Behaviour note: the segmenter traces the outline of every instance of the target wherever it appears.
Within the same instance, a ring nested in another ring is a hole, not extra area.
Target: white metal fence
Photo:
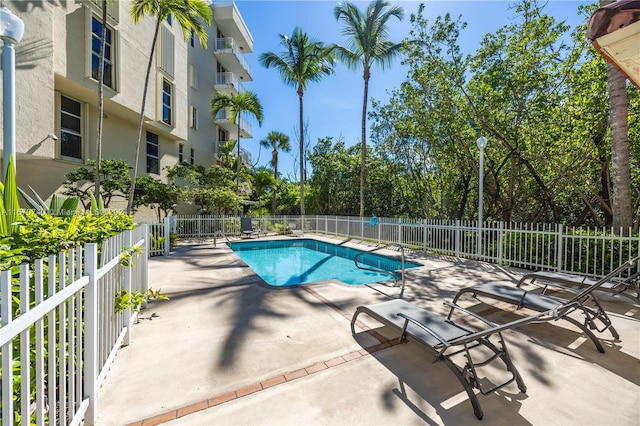
[[[287,233],[294,229],[323,235],[375,242],[379,244],[400,243],[407,249],[486,261],[503,265],[531,269],[542,269],[581,274],[596,277],[605,275],[624,261],[640,255],[640,237],[629,232],[624,236],[614,234],[611,229],[574,228],[556,224],[525,224],[498,222],[483,222],[480,229],[477,221],[382,218],[338,216],[278,216],[253,218],[253,226],[271,234]],[[217,216],[175,216],[167,229],[181,238],[207,238],[222,234],[226,236],[240,236],[240,218]]]
[[[56,424],[63,425],[96,424],[96,394],[120,345],[129,343],[130,327],[134,318],[130,310],[116,314],[114,308],[116,293],[124,289],[128,292],[146,292],[149,229],[146,224],[112,237],[99,244],[89,244],[21,266],[18,271],[0,271],[1,322],[0,341],[2,361],[2,396],[1,417],[3,425],[24,424]],[[143,251],[128,262],[122,262],[121,253],[131,252],[135,247]]]

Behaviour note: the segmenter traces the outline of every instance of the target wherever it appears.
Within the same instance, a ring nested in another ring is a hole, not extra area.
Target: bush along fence
[[[480,227],[477,221],[443,220],[334,216],[278,216],[274,217],[253,217],[253,227],[267,234],[286,234],[296,230],[303,232],[382,244],[399,243],[409,250],[491,262],[502,265],[536,270],[541,269],[580,274],[595,277],[603,276],[623,262],[640,255],[640,236],[627,232],[614,233],[612,229],[575,228],[556,224],[531,224],[496,222],[483,222]],[[162,232],[177,234],[177,238],[203,238],[236,237],[241,235],[240,221],[239,217],[211,216],[173,216],[166,219]]]
[[[130,231],[126,231],[104,240],[99,244],[91,243],[8,270],[0,272],[1,322],[0,330],[2,393],[1,417],[3,425],[30,424],[95,425],[97,408],[96,394],[120,346],[129,344],[131,326],[137,314],[129,308],[122,310],[116,309],[117,300],[125,294],[146,293],[148,288],[147,268],[149,231],[148,225],[141,225]]]

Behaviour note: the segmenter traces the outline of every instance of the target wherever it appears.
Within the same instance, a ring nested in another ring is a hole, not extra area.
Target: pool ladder
[[[365,267],[358,264],[358,258],[363,255],[372,253],[379,250],[393,246],[398,247],[401,253],[401,290],[399,298],[402,298],[405,288],[405,256],[404,247],[399,243],[392,243],[377,247],[372,250],[365,252],[358,253],[354,258],[354,262],[357,268],[365,270],[387,274],[391,276],[394,282],[394,287],[398,285],[398,280],[396,276],[393,272],[382,269],[375,268],[369,267]]]

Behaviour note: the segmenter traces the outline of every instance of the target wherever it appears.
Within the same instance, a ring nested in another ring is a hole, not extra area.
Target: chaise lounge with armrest
[[[564,287],[572,287],[580,289],[593,285],[598,280],[580,275],[550,271],[536,271],[524,275],[516,286],[520,287],[527,283],[539,285],[545,288],[550,284],[557,285]],[[611,280],[602,284],[597,290],[611,294],[623,296],[635,303],[640,303],[640,270],[625,277],[615,277]]]
[[[450,318],[440,316],[401,299],[395,299],[377,304],[357,307],[351,322],[351,331],[355,336],[355,327],[358,316],[364,313],[398,332],[401,340],[415,343],[434,355],[436,361],[444,362],[453,373],[466,391],[476,417],[482,420],[483,412],[473,388],[478,389],[482,395],[486,395],[515,381],[522,393],[526,393],[526,386],[512,361],[501,332],[505,330],[511,329],[536,321],[548,321],[553,319],[564,307],[540,313],[505,324],[498,325],[474,313],[454,304],[445,302],[453,311],[460,311],[468,318],[479,320],[485,327],[477,332],[464,321],[455,322]],[[484,378],[479,377],[478,367],[482,367],[496,361],[502,361],[507,371],[511,373],[509,378],[501,383],[488,385]],[[485,348],[493,353],[487,360],[486,353],[480,354],[473,350],[481,347]],[[472,351],[476,358],[483,357],[479,360],[472,357]],[[459,365],[461,360],[465,360],[463,365]],[[460,355],[454,360],[455,355]]]
[[[569,294],[569,297],[559,297],[560,293],[548,294],[551,289],[549,285],[543,287],[535,286],[530,290],[523,287],[522,282],[517,284],[501,282],[490,282],[467,287],[459,290],[452,303],[456,304],[462,295],[469,293],[474,297],[495,300],[513,305],[519,310],[523,308],[539,312],[543,312],[563,307],[562,314],[555,319],[563,319],[579,327],[591,340],[599,352],[604,353],[604,349],[600,341],[591,330],[602,332],[609,330],[615,339],[619,339],[619,335],[613,326],[609,317],[594,294],[594,291],[635,266],[640,261],[640,257],[625,262],[605,276],[580,290],[563,287],[558,289]],[[574,311],[583,315],[583,323],[571,316]]]

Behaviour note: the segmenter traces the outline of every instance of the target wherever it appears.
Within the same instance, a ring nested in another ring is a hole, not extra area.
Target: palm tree
[[[266,148],[272,148],[272,158],[271,162],[274,172],[273,174],[274,182],[277,182],[278,176],[278,151],[281,150],[287,152],[291,150],[289,137],[283,133],[276,131],[271,131],[266,138],[260,141],[260,145]],[[276,199],[277,187],[274,187],[272,202],[272,211],[275,215],[276,209]]]
[[[333,74],[333,66],[334,62],[333,53],[333,47],[325,46],[322,42],[310,38],[300,27],[296,27],[291,37],[280,34],[281,44],[286,50],[279,54],[268,52],[260,55],[259,60],[266,68],[274,67],[279,71],[281,78],[286,85],[297,87],[297,92],[299,99],[299,122],[300,136],[299,140],[300,182],[300,209],[301,215],[305,215],[304,198],[304,147],[303,96],[308,82],[318,81],[326,75]]]
[[[205,25],[209,26],[212,18],[212,12],[210,4],[205,0],[133,0],[129,13],[135,25],[146,15],[154,17],[156,22],[145,78],[140,116],[139,120],[134,165],[132,184],[127,207],[127,214],[131,213],[135,189],[135,184],[138,171],[138,164],[146,100],[150,75],[160,26],[170,15],[174,17],[181,27],[185,41],[189,40],[192,30],[198,37],[202,46],[206,49],[208,36]]]
[[[334,15],[337,20],[341,20],[344,24],[342,34],[348,37],[348,47],[336,46],[337,55],[338,59],[351,69],[363,68],[364,92],[362,114],[360,193],[360,217],[364,216],[364,210],[366,166],[366,123],[368,96],[368,88],[372,65],[377,64],[383,71],[386,66],[390,66],[399,53],[402,43],[397,44],[388,40],[388,22],[390,18],[395,17],[401,21],[404,16],[404,10],[398,6],[390,7],[389,1],[375,0],[369,4],[364,14],[352,3],[348,2],[340,4],[334,8]]]
[[[633,223],[630,176],[630,153],[627,92],[626,85],[626,77],[611,63],[607,62],[607,89],[609,96],[609,118],[611,130],[612,166],[611,178],[613,193],[612,201],[613,221],[613,229],[617,232],[621,229],[625,231],[629,230]],[[614,2],[616,0],[600,0],[600,8]]]
[[[241,121],[241,114],[248,113],[254,116],[260,126],[261,126],[263,118],[263,108],[255,92],[251,91],[244,91],[240,93],[231,95],[223,94],[219,94],[211,100],[211,112],[215,118],[221,110],[227,108],[229,113],[229,118],[231,122],[237,125],[237,159],[238,157],[236,172],[236,193],[239,193],[240,162],[240,139],[241,131],[240,127]]]
[[[106,24],[107,20],[107,0],[102,0],[102,21],[100,41],[100,49],[98,71],[98,113],[97,128],[96,151],[96,162],[94,178],[94,194],[97,200],[100,193],[100,169],[102,153],[102,143],[104,112],[104,73],[105,53],[107,28]]]

